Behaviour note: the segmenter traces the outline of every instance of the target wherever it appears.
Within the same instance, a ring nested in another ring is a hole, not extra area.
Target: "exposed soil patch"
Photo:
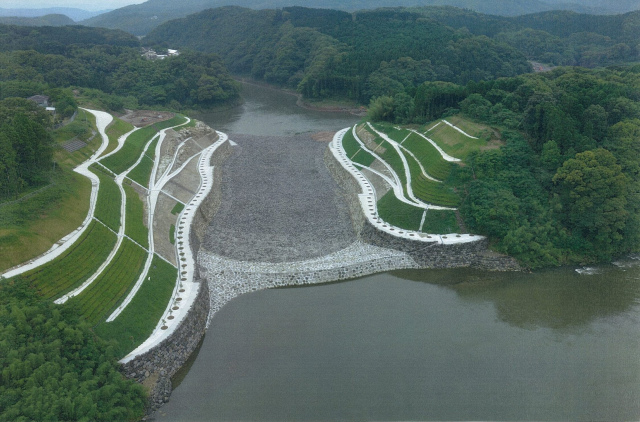
[[[316,141],[321,142],[330,142],[333,140],[334,132],[326,131],[322,131],[324,132],[319,132],[311,134],[311,138]]]
[[[155,123],[173,118],[176,114],[174,113],[163,111],[141,110],[127,110],[126,114],[119,118],[137,127],[144,127]]]

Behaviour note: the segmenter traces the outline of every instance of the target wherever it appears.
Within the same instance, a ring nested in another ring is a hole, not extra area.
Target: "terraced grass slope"
[[[366,151],[362,149],[360,145],[355,138],[351,130],[350,130],[343,136],[343,146],[348,157],[354,162],[368,167],[372,164],[375,159],[373,155]]]
[[[457,116],[447,117],[446,120],[463,131],[470,136],[464,134],[447,124],[442,120],[437,123],[433,123],[425,126],[420,132],[438,144],[446,153],[461,159],[465,159],[470,152],[487,147],[490,139],[494,136],[490,128],[472,122]],[[438,126],[430,130],[434,125]]]
[[[107,127],[105,131],[108,137],[109,141],[108,146],[102,154],[103,156],[108,154],[116,148],[118,144],[118,139],[123,135],[134,129],[134,126],[129,123],[115,117],[111,124]]]
[[[154,327],[160,319],[170,300],[178,274],[178,270],[170,264],[155,256],[148,274],[148,278],[142,285],[130,303],[118,317],[113,322],[102,322],[94,329],[100,337],[110,340],[112,339],[118,342],[116,348],[118,357],[123,357],[142,343],[152,332]]]
[[[137,160],[143,151],[146,145],[160,130],[186,122],[186,118],[182,116],[175,116],[174,118],[153,124],[139,130],[133,133],[129,136],[121,149],[114,154],[104,158],[101,163],[115,173],[119,174],[130,168]]]
[[[26,273],[21,276],[30,282],[42,296],[48,299],[54,299],[79,286],[97,271],[100,266],[106,259],[116,243],[116,235],[99,222],[93,221],[87,228],[81,237],[64,253],[53,261]]]
[[[444,180],[448,178],[454,164],[444,160],[436,148],[423,138],[424,143],[418,143],[416,148],[410,140],[419,136],[407,130],[401,130],[391,127],[383,127],[377,126],[376,128],[404,147],[397,150],[388,142],[384,140],[375,133],[376,141],[385,149],[381,156],[393,169],[403,184],[403,189],[407,195],[407,181],[405,161],[411,177],[411,187],[415,197],[429,204],[450,207],[456,207],[459,203],[459,198],[452,188],[443,183],[431,180],[422,171],[423,167],[429,176]]]
[[[76,297],[70,299],[68,303],[77,306],[80,313],[91,325],[95,325],[107,317],[125,297],[140,275],[147,255],[146,251],[131,241],[125,238],[122,243],[113,260],[94,282]]]
[[[424,208],[407,204],[397,199],[392,190],[390,191],[377,201],[378,214],[382,220],[394,226],[410,230],[419,231],[422,217],[424,212]]]
[[[378,160],[365,149],[375,149],[380,159],[386,163],[394,174],[395,181],[401,185],[404,198],[398,198],[393,190],[386,192],[382,197],[378,197],[378,214],[386,223],[409,230],[444,234],[460,232],[455,209],[460,205],[460,198],[455,189],[451,175],[456,166],[464,165],[463,158],[475,150],[500,146],[500,142],[495,138],[498,133],[485,126],[476,124],[459,116],[452,116],[449,121],[432,122],[418,131],[428,132],[429,136],[423,136],[410,128],[405,128],[383,123],[374,125],[364,124],[357,126],[358,137],[365,145],[364,149],[349,130],[342,140],[346,154],[353,162],[369,167]],[[431,139],[431,132],[437,136]]]
[[[127,199],[126,203],[125,224],[125,234],[144,248],[149,248],[149,244],[148,239],[149,233],[148,229],[144,223],[144,205],[137,192],[130,185],[123,184]]]
[[[103,168],[98,165],[94,164],[89,169],[100,178],[100,186],[97,199],[94,216],[112,230],[118,232],[120,225],[120,221],[122,197],[121,193],[112,175]]]
[[[150,178],[152,172],[154,161],[155,149],[159,138],[157,136],[145,151],[140,163],[130,171],[126,176],[140,185],[146,188],[149,186]]]

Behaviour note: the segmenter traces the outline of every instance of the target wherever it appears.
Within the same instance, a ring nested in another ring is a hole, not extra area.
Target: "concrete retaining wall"
[[[219,209],[221,204],[222,192],[221,190],[222,176],[221,164],[227,159],[232,152],[232,147],[230,142],[224,142],[215,152],[212,157],[211,162],[214,168],[211,192],[203,201],[196,213],[194,217],[192,229],[191,244],[193,248],[194,256],[196,256],[202,242],[203,242],[205,233],[210,222]]]

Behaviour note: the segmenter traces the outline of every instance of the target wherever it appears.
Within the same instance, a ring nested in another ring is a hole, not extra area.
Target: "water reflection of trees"
[[[640,304],[640,267],[622,269],[613,267],[603,267],[597,274],[581,275],[571,269],[560,269],[537,272],[532,274],[518,273],[495,273],[466,269],[452,270],[404,271],[393,272],[395,276],[406,279],[444,285],[456,292],[461,299],[472,302],[492,302],[496,309],[499,320],[524,329],[548,328],[560,330],[581,328],[597,319],[619,315],[629,310],[632,306]]]

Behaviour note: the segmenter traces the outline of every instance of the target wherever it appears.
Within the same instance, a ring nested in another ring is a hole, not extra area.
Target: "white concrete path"
[[[441,147],[438,146],[437,143],[429,138],[413,129],[407,129],[414,133],[420,136],[432,144],[438,151],[441,155],[444,160],[451,162],[460,162],[461,160],[457,158],[451,156],[444,152]]]
[[[109,139],[105,132],[106,128],[113,119],[111,115],[102,111],[82,109],[94,115],[96,119],[96,126],[102,138],[102,143],[96,152],[86,161],[75,168],[74,171],[87,177],[91,180],[92,188],[90,198],[90,207],[87,216],[81,225],[77,229],[65,236],[53,245],[48,251],[41,255],[9,270],[0,275],[6,278],[10,278],[34,269],[55,259],[68,249],[79,239],[93,219],[100,183],[99,178],[88,169],[106,149],[109,143]]]
[[[459,132],[468,137],[472,139],[479,139],[479,138],[468,134],[464,131],[451,123],[444,119],[442,121],[446,124],[454,129]]]
[[[117,318],[130,303],[139,290],[145,280],[148,279],[148,273],[152,263],[155,252],[153,220],[157,203],[158,195],[161,189],[156,189],[155,176],[160,159],[160,153],[162,144],[166,136],[166,131],[190,122],[192,120],[187,117],[187,122],[168,128],[162,130],[149,141],[139,159],[130,169],[123,173],[123,177],[140,162],[145,155],[147,150],[153,141],[158,137],[158,142],[156,146],[154,164],[151,175],[148,188],[147,206],[148,210],[147,214],[148,240],[149,246],[147,258],[142,272],[134,285],[126,297],[123,301],[106,320],[106,322],[111,322]],[[160,181],[162,186],[174,176],[165,176],[166,180],[162,179]]]
[[[179,215],[176,227],[176,254],[179,263],[178,272],[178,279],[171,299],[161,319],[148,339],[122,359],[120,362],[125,363],[157,346],[168,337],[172,335],[188,313],[198,295],[201,283],[194,281],[195,268],[196,264],[190,243],[191,226],[197,209],[210,192],[213,184],[213,171],[214,167],[210,165],[212,155],[221,145],[228,141],[227,135],[217,131],[219,139],[213,144],[201,152],[198,164],[201,182],[197,192]],[[160,183],[156,184],[152,192],[156,192],[156,199],[161,190],[157,189],[169,179],[161,179]],[[169,174],[171,167],[165,172],[168,178],[175,177],[184,166]]]
[[[366,176],[355,167],[353,162],[348,157],[342,144],[342,140],[346,132],[353,128],[345,128],[335,134],[333,139],[329,145],[330,150],[339,163],[354,177],[360,186],[362,192],[359,196],[359,200],[363,211],[369,223],[378,229],[384,232],[400,238],[409,239],[427,243],[453,244],[473,242],[485,238],[482,236],[471,234],[459,234],[455,233],[445,234],[430,234],[403,229],[389,224],[382,220],[377,213],[377,201],[375,189]],[[428,208],[435,209],[441,208],[431,205]]]

